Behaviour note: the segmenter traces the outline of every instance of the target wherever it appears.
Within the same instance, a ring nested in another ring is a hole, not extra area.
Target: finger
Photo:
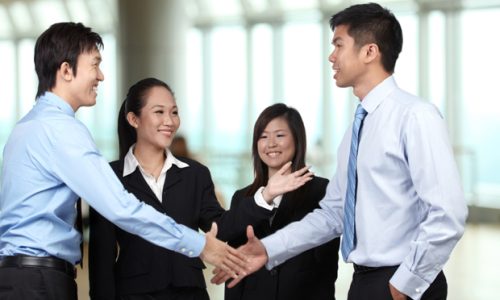
[[[306,166],[294,172],[293,175],[298,177],[303,175],[307,173],[305,172],[308,172],[311,167],[312,166]]]
[[[238,277],[232,280],[227,286],[228,288],[232,288],[233,287],[241,281],[245,276],[238,276]]]
[[[247,239],[249,240],[253,240],[255,237],[254,231],[252,226],[250,225],[248,225],[247,228]]]
[[[228,269],[232,276],[232,277],[236,277],[233,275],[242,274],[246,274],[249,269],[249,267],[246,259],[242,259],[239,257],[235,255],[228,253],[222,263],[224,268]]]
[[[219,272],[212,277],[210,281],[212,283],[216,284],[220,284],[226,281],[232,277],[228,275],[228,274],[221,269],[219,267]]]
[[[223,271],[222,270],[220,267],[216,267],[212,270],[212,274],[214,274],[214,275],[219,273]]]
[[[285,163],[280,169],[277,173],[281,175],[285,174],[287,172],[291,169],[292,163],[290,160],[289,162]]]
[[[216,222],[212,222],[212,225],[210,230],[208,234],[212,235],[212,236],[216,237],[218,230],[218,228]]]

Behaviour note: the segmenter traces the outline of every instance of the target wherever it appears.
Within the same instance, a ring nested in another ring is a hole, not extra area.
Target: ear
[[[365,62],[368,63],[372,62],[373,61],[378,58],[379,60],[381,57],[381,53],[380,53],[378,45],[374,43],[370,43],[370,44],[365,45],[363,50],[365,57]]]
[[[137,128],[138,126],[138,119],[136,115],[132,112],[128,112],[126,117],[128,122],[133,128]]]
[[[58,75],[62,80],[67,81],[71,81],[74,76],[73,71],[69,63],[67,62],[63,62],[60,66],[58,70]]]

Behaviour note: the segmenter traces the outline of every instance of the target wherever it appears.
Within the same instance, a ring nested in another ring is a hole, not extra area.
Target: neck
[[[56,95],[63,100],[69,104],[72,108],[75,113],[79,108],[79,106],[75,105],[71,99],[67,90],[63,88],[59,85],[60,86],[56,85],[53,89],[47,91]]]
[[[387,72],[383,70],[379,70],[378,72],[376,71],[369,73],[371,76],[362,79],[360,84],[353,86],[353,91],[354,95],[360,99],[360,101],[362,101],[370,91],[386,79],[392,75],[392,74]]]
[[[164,149],[157,148],[142,144],[138,142],[135,146],[134,151],[134,155],[142,168],[148,173],[152,174],[156,178],[158,178],[166,158]]]

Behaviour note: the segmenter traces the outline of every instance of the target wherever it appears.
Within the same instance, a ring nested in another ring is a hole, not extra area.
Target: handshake
[[[211,229],[206,235],[206,244],[200,256],[201,259],[215,266],[211,282],[218,285],[233,277],[233,279],[228,285],[229,289],[239,283],[242,279],[258,270],[265,265],[268,260],[268,256],[265,248],[261,241],[255,236],[252,226],[247,226],[247,236],[248,240],[246,244],[241,246],[237,250],[216,239],[217,231],[217,226],[214,222]]]
[[[211,280],[212,283],[221,284],[230,278],[234,278],[228,285],[229,289],[234,286],[248,275],[253,273],[261,268],[268,261],[268,256],[265,248],[261,241],[255,236],[252,226],[247,226],[247,243],[235,249],[217,239],[217,226],[214,222],[211,229],[206,235],[206,244],[200,256],[201,259],[215,266],[214,275]],[[263,192],[263,196],[266,201],[270,201],[277,196],[296,189],[312,179],[313,173],[309,171],[310,166],[306,166],[294,172],[291,172],[291,162],[288,162],[270,178],[268,184]]]

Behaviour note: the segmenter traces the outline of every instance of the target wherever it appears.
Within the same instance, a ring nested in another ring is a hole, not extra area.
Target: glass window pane
[[[436,105],[443,114],[445,111],[445,54],[445,22],[444,13],[436,11],[431,13],[429,16],[429,38],[428,42],[429,48],[429,60],[428,75],[429,93],[430,101]]]
[[[215,28],[212,37],[212,70],[210,70],[212,79],[212,106],[210,110],[213,114],[211,128],[204,129],[210,132],[209,146],[213,149],[219,149],[230,152],[238,152],[249,148],[245,145],[243,133],[245,118],[244,110],[246,101],[246,45],[245,32],[242,27],[236,26]]]
[[[19,74],[18,78],[19,82],[20,90],[19,88],[20,104],[20,116],[24,116],[33,106],[35,102],[35,98],[38,86],[38,81],[35,70],[34,63],[34,50],[35,40],[31,39],[25,39],[20,41],[18,50],[19,52],[18,56]]]
[[[403,49],[396,64],[395,73],[394,75],[397,80],[398,85],[403,89],[413,94],[418,94],[418,50],[417,43],[418,39],[417,18],[415,14],[408,14],[406,15],[398,15],[397,17],[401,25],[403,33]]]
[[[252,31],[252,67],[253,71],[252,78],[253,99],[250,100],[254,106],[254,113],[251,117],[251,122],[253,124],[262,110],[273,103],[273,79],[272,38],[273,38],[271,26],[267,24],[261,24],[254,27]]]
[[[320,125],[321,117],[320,109],[321,95],[321,82],[322,68],[325,63],[326,58],[322,56],[321,45],[322,47],[320,28],[318,23],[309,24],[305,23],[289,23],[284,28],[284,59],[284,91],[285,99],[278,99],[297,109],[300,113],[305,124],[308,142],[308,147],[317,143],[323,133],[323,129]]]
[[[461,44],[463,58],[461,62],[463,68],[462,75],[462,86],[456,88],[461,88],[463,92],[464,110],[463,142],[471,149],[471,167],[470,172],[477,183],[476,190],[479,195],[479,204],[485,206],[500,207],[499,197],[500,193],[500,161],[498,157],[500,142],[498,131],[500,127],[500,103],[494,89],[498,84],[498,71],[500,67],[500,61],[496,59],[496,52],[500,47],[500,39],[492,37],[491,32],[483,28],[498,28],[500,24],[500,8],[491,9],[465,11],[462,16],[462,26],[461,30],[463,37]]]
[[[203,101],[203,73],[202,44],[202,36],[200,31],[196,29],[192,29],[188,32],[187,39],[187,59],[186,63],[187,65],[186,80],[188,87],[186,93],[186,99],[177,99],[181,121],[181,126],[179,132],[184,134],[188,138],[190,150],[195,152],[200,150],[203,146],[203,118],[208,116],[202,115]]]
[[[15,120],[16,113],[15,112],[16,101],[17,101],[15,93],[15,76],[16,72],[15,67],[15,51],[14,44],[9,41],[0,41],[0,64],[2,67],[2,72],[0,72],[0,82],[2,82],[2,100],[2,107],[0,110],[0,149],[3,149],[3,146],[14,124],[18,120]]]

